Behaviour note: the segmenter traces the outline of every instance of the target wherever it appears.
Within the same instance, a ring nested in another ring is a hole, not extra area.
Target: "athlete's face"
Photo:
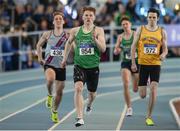
[[[82,20],[83,18],[84,23],[90,24],[94,24],[93,23],[95,19],[95,16],[93,12],[92,11],[88,11],[88,10],[84,12],[83,15]]]
[[[148,14],[147,21],[148,19],[148,24],[152,26],[153,26],[157,25],[157,21],[160,19],[157,17],[157,13],[149,12]]]
[[[60,15],[56,15],[55,17],[54,15],[54,19],[53,23],[55,27],[60,27],[64,24],[64,20],[62,16]]]
[[[124,31],[125,30],[126,31],[131,29],[131,23],[127,20],[123,20],[121,24],[121,25]]]

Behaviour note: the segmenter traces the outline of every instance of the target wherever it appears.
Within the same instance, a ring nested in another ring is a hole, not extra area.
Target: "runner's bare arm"
[[[139,27],[138,29],[137,27],[136,33],[135,31],[133,43],[131,47],[131,54],[132,64],[135,64],[135,55],[136,49],[140,35],[141,31],[141,27]]]
[[[64,54],[63,62],[67,62],[66,61],[67,59],[72,46],[73,41],[74,42],[76,31],[77,33],[78,28],[79,27],[75,28],[74,28],[70,30],[69,37],[65,45]],[[64,64],[66,63],[62,63]]]
[[[45,43],[50,35],[51,32],[49,30],[48,32],[44,32],[40,39],[39,40],[36,46],[38,58],[38,60],[42,65],[41,61],[43,60],[42,55],[42,47]]]
[[[106,50],[106,45],[105,40],[104,29],[100,27],[96,27],[94,33],[93,31],[93,36],[96,44],[99,49],[101,52],[105,52]]]
[[[164,60],[167,54],[168,54],[167,41],[167,34],[165,30],[163,28],[162,31],[162,36],[163,34],[162,43],[162,54],[160,55],[160,59],[163,60]]]
[[[122,40],[122,35],[120,33],[120,36],[119,34],[115,45],[114,54],[117,55],[121,52],[121,48],[120,47]]]

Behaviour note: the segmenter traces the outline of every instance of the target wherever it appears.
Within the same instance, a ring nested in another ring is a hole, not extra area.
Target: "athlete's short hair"
[[[121,17],[123,18],[120,19],[120,24],[125,20],[131,22],[129,17],[125,15]]]
[[[158,18],[160,14],[159,11],[155,8],[149,8],[148,13],[148,14],[151,13],[156,13]]]
[[[94,7],[86,6],[88,7],[83,7],[82,9],[82,13],[83,15],[85,11],[90,11],[94,13],[95,16],[96,12],[96,9]]]
[[[64,14],[60,11],[54,11],[53,14],[53,20],[56,15],[61,15],[63,18],[64,20]]]

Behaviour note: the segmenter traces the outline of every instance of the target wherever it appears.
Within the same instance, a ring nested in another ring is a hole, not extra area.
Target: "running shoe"
[[[128,108],[126,112],[126,116],[132,116],[133,114],[133,110],[130,106],[130,108]]]
[[[51,110],[51,120],[55,123],[59,122],[58,113],[59,112],[55,111]]]
[[[76,121],[75,126],[78,127],[84,125],[84,120],[81,118],[76,118]]]
[[[88,106],[85,108],[85,114],[89,115],[92,111],[92,107]]]
[[[48,94],[46,101],[46,107],[50,109],[52,108],[53,98],[53,96],[49,95]]]
[[[154,126],[154,123],[152,119],[150,118],[146,118],[146,125],[149,126]]]

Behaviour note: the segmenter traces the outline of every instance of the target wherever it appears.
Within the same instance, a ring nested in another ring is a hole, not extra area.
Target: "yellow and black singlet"
[[[158,29],[154,31],[151,31],[149,30],[144,26],[141,27],[141,32],[140,37],[138,43],[138,64],[145,65],[161,65],[160,54],[160,50],[162,43],[162,28],[160,27],[158,27]]]

